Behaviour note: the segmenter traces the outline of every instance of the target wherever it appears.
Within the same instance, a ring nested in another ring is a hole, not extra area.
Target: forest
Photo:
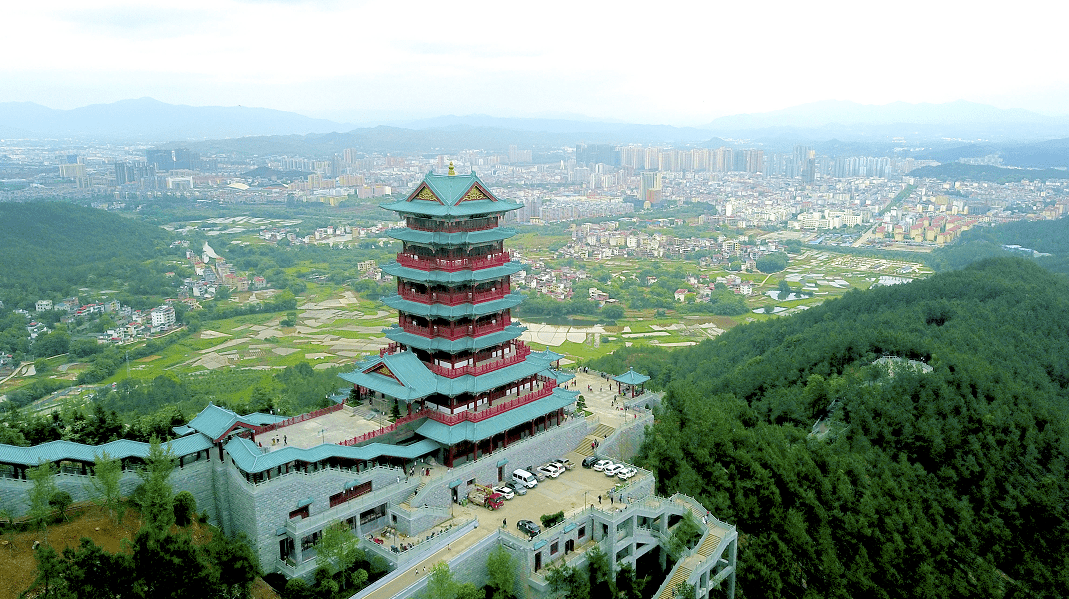
[[[170,247],[170,233],[153,225],[105,211],[59,202],[25,203],[0,203],[0,272],[0,299],[7,308],[33,309],[33,302],[39,299],[61,298],[77,294],[80,287],[117,290],[116,298],[124,304],[140,307],[145,296],[168,297],[182,277],[165,277],[166,272],[176,270],[173,261],[185,257]]]
[[[672,352],[648,348],[626,348],[591,364],[598,369],[619,372],[629,365],[654,377],[650,384],[667,390],[664,405],[641,450],[639,463],[657,473],[658,493],[684,492],[698,497],[717,517],[737,525],[740,532],[739,588],[744,597],[1064,597],[1069,589],[1069,477],[1069,280],[1028,260],[998,257],[907,285],[852,292],[798,315],[736,328],[697,346]]]

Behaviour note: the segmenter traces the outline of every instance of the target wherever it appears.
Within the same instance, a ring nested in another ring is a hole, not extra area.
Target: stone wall
[[[599,444],[597,455],[618,461],[630,461],[638,452],[643,442],[645,433],[645,427],[653,425],[653,415],[649,412],[643,411],[638,413],[638,418],[629,422],[624,426],[617,429]]]

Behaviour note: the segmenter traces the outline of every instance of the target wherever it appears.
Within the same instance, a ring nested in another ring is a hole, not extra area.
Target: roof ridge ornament
[[[456,171],[455,173],[454,165],[452,161],[451,160],[448,166],[448,176],[456,176]]]

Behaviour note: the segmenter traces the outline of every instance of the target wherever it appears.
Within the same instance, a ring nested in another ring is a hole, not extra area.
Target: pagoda
[[[551,368],[560,355],[549,352],[534,352],[519,338],[525,329],[511,319],[511,309],[522,303],[522,295],[511,292],[510,277],[522,268],[504,248],[504,240],[516,234],[514,230],[500,226],[503,215],[523,206],[496,198],[475,174],[457,175],[451,162],[447,176],[430,173],[405,199],[380,205],[401,215],[406,226],[390,230],[387,235],[403,243],[395,261],[381,267],[385,273],[396,277],[397,293],[382,300],[398,313],[397,323],[383,330],[390,343],[376,355],[357,363],[354,371],[340,376],[353,384],[359,396],[373,394],[397,405],[401,423],[411,422],[415,437],[437,442],[437,458],[449,467],[472,460],[559,424],[579,393],[557,386],[573,377]]]

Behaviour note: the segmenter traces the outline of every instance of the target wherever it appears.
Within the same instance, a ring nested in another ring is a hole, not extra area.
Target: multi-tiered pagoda
[[[429,174],[405,200],[381,205],[403,217],[406,226],[389,231],[390,236],[404,243],[396,262],[382,266],[384,272],[397,278],[397,293],[383,301],[398,312],[398,324],[383,330],[391,343],[376,356],[358,363],[355,371],[341,376],[363,395],[370,394],[398,404],[403,421],[413,421],[415,435],[439,443],[438,459],[450,466],[481,456],[561,422],[565,407],[574,403],[577,393],[556,386],[571,377],[550,368],[559,355],[551,352],[534,352],[519,338],[524,328],[512,322],[510,311],[522,302],[522,296],[511,291],[510,276],[522,268],[504,249],[504,241],[516,232],[500,225],[503,214],[522,206],[496,198],[475,174],[457,175],[451,163],[448,175]]]

